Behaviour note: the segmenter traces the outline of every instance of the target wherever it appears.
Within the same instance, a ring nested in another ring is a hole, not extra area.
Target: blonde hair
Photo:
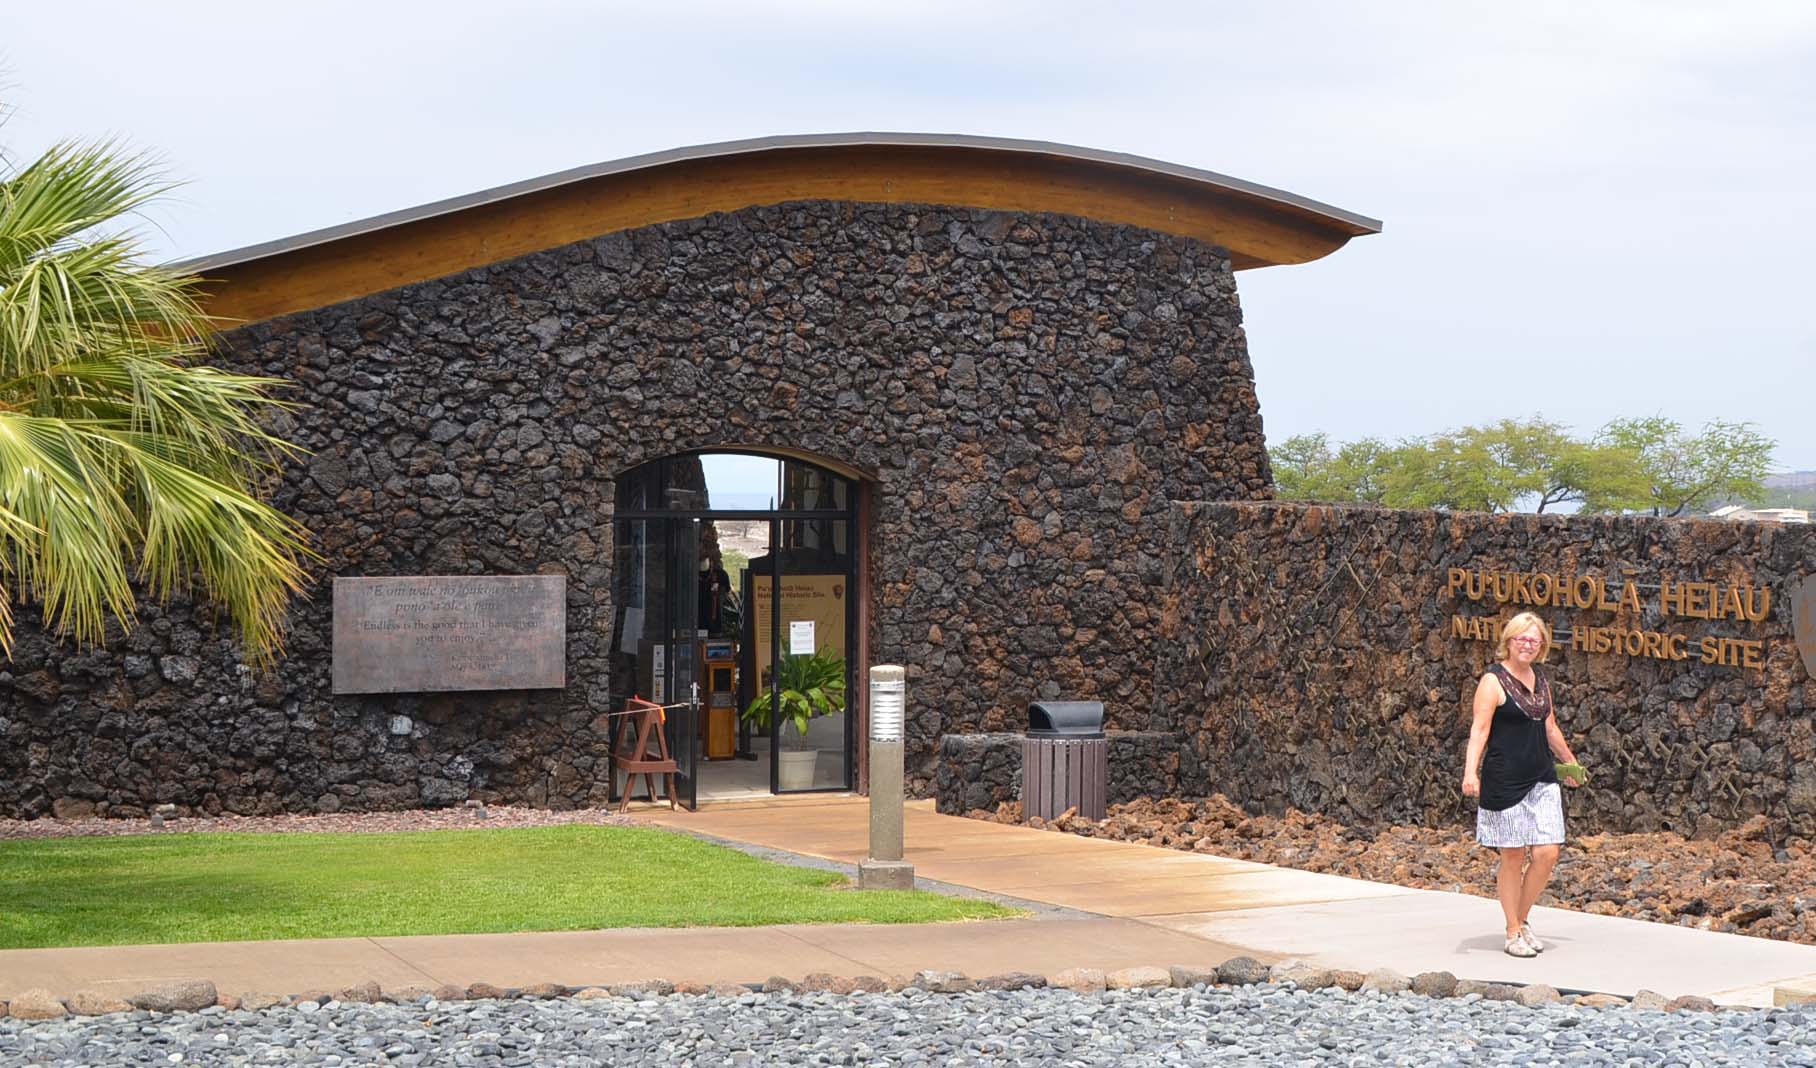
[[[1528,611],[1519,613],[1508,620],[1501,630],[1494,654],[1497,660],[1505,660],[1509,654],[1509,643],[1511,639],[1537,627],[1542,640],[1540,651],[1535,661],[1543,661],[1547,658],[1552,646],[1552,637],[1550,629],[1543,619],[1533,612]]]

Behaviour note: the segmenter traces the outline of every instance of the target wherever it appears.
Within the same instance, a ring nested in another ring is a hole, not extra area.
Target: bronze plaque
[[[1792,615],[1794,639],[1806,670],[1812,677],[1816,677],[1816,575],[1807,576],[1793,587],[1789,601]]]
[[[565,685],[565,576],[419,576],[334,579],[332,689],[337,694],[560,688]]]

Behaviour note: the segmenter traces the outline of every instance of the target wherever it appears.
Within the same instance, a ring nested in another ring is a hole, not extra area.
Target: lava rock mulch
[[[639,826],[637,819],[600,809],[551,810],[517,806],[487,806],[475,801],[458,807],[322,814],[279,814],[260,816],[154,813],[153,819],[84,817],[68,819],[46,817],[30,820],[0,819],[0,841],[74,837],[110,837],[163,833],[372,833],[450,829],[515,828],[584,824],[612,826]]]
[[[1670,833],[1593,834],[1566,842],[1553,883],[1540,904],[1816,945],[1816,851],[1807,840],[1772,841],[1765,817],[1715,838],[1693,839]],[[1143,799],[1112,806],[1102,822],[1065,814],[1049,824],[1037,819],[1034,825],[1086,836],[1148,844],[1419,888],[1495,897],[1493,854],[1475,845],[1471,828],[1397,826],[1378,831],[1348,826],[1326,817],[1290,810],[1282,816],[1251,815],[1221,795],[1200,799]],[[1007,823],[1021,823],[1020,803],[1004,802],[994,811],[972,811],[972,817]]]
[[[917,989],[875,994],[771,993],[443,1002],[426,998],[410,1004],[327,1003],[308,1013],[291,1008],[157,1015],[144,1012],[33,1023],[0,1019],[0,1064],[64,1068],[79,1065],[374,1065],[538,1066],[595,1065],[1116,1065],[1594,1065],[1663,1064],[1816,1066],[1816,1046],[1807,1041],[1816,1018],[1799,1009],[1706,1013],[1639,1012],[1554,1005],[1536,1011],[1472,996],[1448,999],[1271,985],[1078,993],[1054,988],[940,994]]]

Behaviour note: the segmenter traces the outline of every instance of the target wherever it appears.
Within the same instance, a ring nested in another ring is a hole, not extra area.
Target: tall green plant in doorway
[[[778,709],[784,726],[792,725],[798,736],[804,739],[812,718],[844,711],[846,704],[846,666],[843,657],[826,653],[784,655],[781,659],[779,670],[779,695],[767,689],[744,710],[741,718],[757,729],[767,732]]]

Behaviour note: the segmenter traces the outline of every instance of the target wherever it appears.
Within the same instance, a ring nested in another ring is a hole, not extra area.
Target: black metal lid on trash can
[[[1087,739],[1103,738],[1104,705],[1102,701],[1038,701],[1030,703],[1028,710],[1029,723],[1026,735],[1032,737],[1057,737]]]

